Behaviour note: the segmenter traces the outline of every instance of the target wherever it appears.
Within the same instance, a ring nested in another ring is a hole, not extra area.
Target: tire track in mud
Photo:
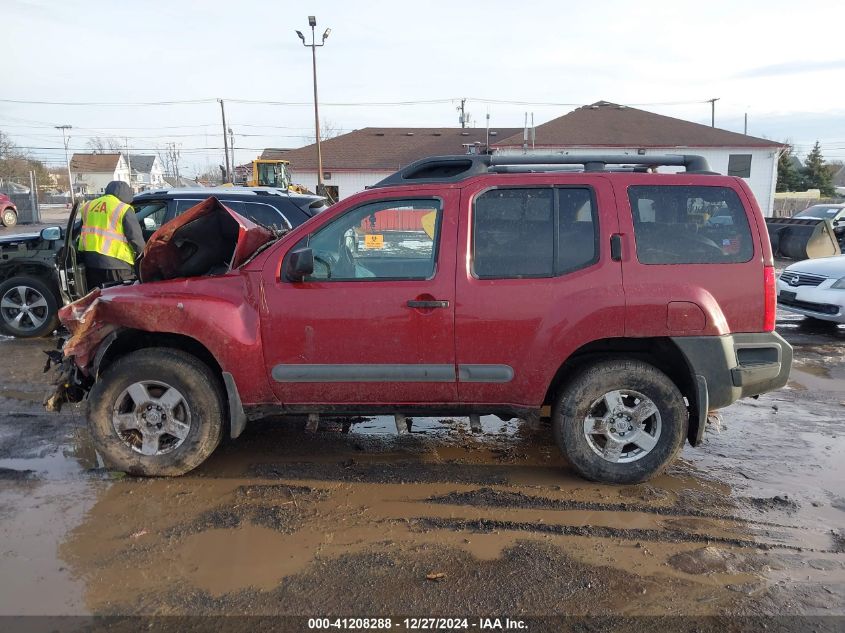
[[[636,528],[617,528],[604,526],[553,524],[508,521],[489,519],[459,519],[428,517],[418,517],[410,520],[413,527],[421,531],[436,529],[445,529],[453,531],[466,531],[478,533],[490,533],[503,530],[510,531],[535,532],[564,536],[578,536],[596,538],[613,538],[631,541],[640,541],[674,543],[703,543],[764,550],[786,550],[800,552],[834,553],[833,550],[815,550],[792,545],[758,542],[746,539],[713,536],[668,529],[663,530]]]
[[[632,503],[609,503],[582,501],[571,499],[555,499],[524,494],[520,492],[500,491],[486,487],[466,492],[452,492],[445,495],[429,497],[424,502],[436,504],[497,508],[539,509],[545,510],[572,511],[634,512],[666,516],[693,517],[730,521],[746,524],[780,528],[802,529],[798,526],[788,525],[752,519],[693,508],[682,508],[674,505],[666,506],[654,506]]]

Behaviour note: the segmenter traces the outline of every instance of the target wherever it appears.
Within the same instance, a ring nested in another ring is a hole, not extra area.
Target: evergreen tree
[[[795,159],[792,146],[788,144],[785,149],[781,152],[778,159],[776,188],[776,192],[800,191],[804,189],[803,184],[803,179],[795,165]]]
[[[816,188],[820,190],[822,196],[827,197],[832,197],[835,193],[831,171],[826,164],[822,155],[819,142],[817,141],[805,160],[803,174],[807,188]]]

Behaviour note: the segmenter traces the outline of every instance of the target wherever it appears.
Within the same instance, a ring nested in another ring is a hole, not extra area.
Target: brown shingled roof
[[[351,169],[382,171],[394,171],[419,159],[431,156],[462,154],[466,152],[461,144],[486,142],[486,128],[365,128],[321,142],[321,147],[324,171]],[[292,170],[316,170],[316,145],[312,145],[284,152],[280,157],[290,161]],[[521,133],[521,128],[491,129],[491,144],[496,139]]]
[[[653,113],[604,101],[580,107],[565,115],[536,127],[535,147],[653,147],[666,148],[699,147],[781,147],[780,143]],[[490,144],[498,147],[523,145],[523,134],[519,133]]]
[[[121,153],[80,154],[76,153],[71,157],[70,168],[72,172],[113,173],[117,166]]]

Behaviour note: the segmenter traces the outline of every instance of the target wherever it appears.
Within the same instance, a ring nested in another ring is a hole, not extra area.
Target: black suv
[[[81,294],[72,290],[63,293],[61,288],[68,289],[68,281],[57,269],[56,258],[63,246],[66,229],[50,227],[40,232],[0,237],[0,334],[25,338],[49,335],[58,326],[57,311],[67,299],[75,300]],[[297,226],[326,208],[325,198],[315,195],[291,193],[272,188],[219,187],[221,188],[166,189],[143,192],[134,197],[133,204],[146,240],[160,227],[199,202],[213,196],[238,213],[258,223],[279,230],[287,230]]]

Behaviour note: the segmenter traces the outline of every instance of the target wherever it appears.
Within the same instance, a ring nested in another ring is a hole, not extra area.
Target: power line
[[[0,99],[0,103],[8,103],[24,105],[133,107],[142,106],[166,106],[214,103],[218,99],[204,98],[203,99],[138,102],[94,102],[72,101],[38,101],[7,99]],[[458,102],[465,97],[447,97],[434,99],[393,101],[324,102],[320,105],[335,107],[383,106],[405,106],[428,105]],[[477,97],[466,97],[467,100],[482,103],[527,106],[555,106],[578,107],[586,104],[570,102],[554,102],[496,99]],[[225,98],[224,101],[249,105],[265,105],[298,107],[305,106],[312,106],[312,102],[298,101],[284,101],[249,99]],[[619,105],[638,106],[668,106],[705,104],[710,100],[690,100],[688,101],[656,102],[628,103]]]

